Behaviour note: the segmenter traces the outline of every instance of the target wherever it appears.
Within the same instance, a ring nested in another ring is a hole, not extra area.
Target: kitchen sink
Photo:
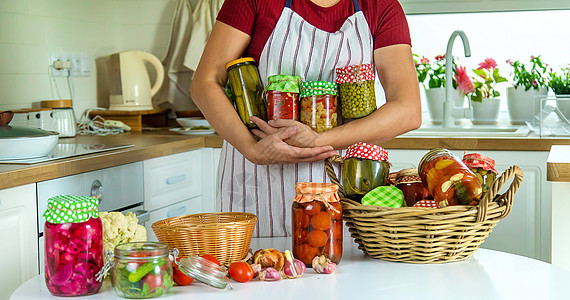
[[[523,137],[528,136],[530,132],[529,128],[525,126],[503,127],[499,126],[491,127],[477,127],[457,127],[453,128],[433,127],[423,127],[405,134],[403,136],[437,137],[446,137],[450,136],[459,137]]]

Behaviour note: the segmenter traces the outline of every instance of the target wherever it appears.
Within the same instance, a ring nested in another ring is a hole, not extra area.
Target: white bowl
[[[192,118],[177,118],[176,120],[178,124],[182,127],[187,128],[191,128],[195,126],[204,126],[212,128],[211,127],[211,126],[206,119],[200,118],[194,118],[190,117]]]
[[[48,155],[55,147],[57,145],[59,136],[54,134],[54,135],[35,137],[26,137],[4,138],[0,139],[0,160],[13,160],[35,158]]]

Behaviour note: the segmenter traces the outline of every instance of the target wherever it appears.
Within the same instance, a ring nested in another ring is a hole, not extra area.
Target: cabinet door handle
[[[166,184],[169,185],[176,184],[182,182],[186,180],[186,175],[184,174],[180,174],[182,175],[179,175],[167,178],[166,180]]]
[[[182,206],[182,207],[172,210],[171,210],[167,212],[167,216],[168,218],[172,217],[176,217],[182,215],[185,211],[186,213],[187,208],[186,206]]]

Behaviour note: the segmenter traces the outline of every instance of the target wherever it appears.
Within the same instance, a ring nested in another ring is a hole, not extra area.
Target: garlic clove
[[[259,274],[259,279],[263,281],[278,281],[282,279],[280,272],[273,268],[269,267],[262,270],[261,271]]]

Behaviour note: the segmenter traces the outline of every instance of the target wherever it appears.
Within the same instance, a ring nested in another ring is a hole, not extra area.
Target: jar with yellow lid
[[[250,129],[258,127],[248,118],[255,116],[263,120],[267,121],[267,106],[263,98],[263,85],[260,78],[259,72],[254,59],[249,57],[245,57],[232,61],[226,65],[228,76],[228,82],[234,99],[233,104],[242,122]]]

